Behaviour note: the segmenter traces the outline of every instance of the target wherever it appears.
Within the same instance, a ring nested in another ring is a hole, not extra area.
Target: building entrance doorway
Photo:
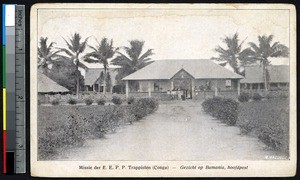
[[[174,90],[176,91],[178,91],[185,97],[183,98],[192,99],[192,79],[190,78],[177,78],[173,80],[174,82]]]

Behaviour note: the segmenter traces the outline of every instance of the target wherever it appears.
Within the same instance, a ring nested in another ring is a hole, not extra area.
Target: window
[[[279,83],[279,86],[282,87],[287,87],[288,85],[288,83]]]
[[[252,83],[252,89],[258,89],[259,84],[258,83],[254,83],[253,85]]]
[[[264,84],[265,83],[260,83],[260,89],[265,89]]]
[[[276,83],[270,83],[270,87],[278,87],[278,84]]]
[[[105,86],[100,86],[100,92],[103,92],[103,87]]]
[[[93,87],[88,85],[85,87],[87,87],[87,91],[93,91]]]

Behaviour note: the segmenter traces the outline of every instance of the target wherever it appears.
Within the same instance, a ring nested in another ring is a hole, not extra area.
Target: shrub
[[[269,91],[266,95],[265,97],[268,99],[277,98],[288,98],[289,96],[289,91]]]
[[[247,134],[251,132],[255,127],[250,121],[242,121],[244,122],[239,122],[238,127],[240,128],[241,134]]]
[[[59,105],[60,102],[59,99],[55,99],[53,100],[52,100],[51,104],[54,105]]]
[[[74,109],[68,117],[68,130],[66,134],[67,140],[66,144],[73,146],[82,146],[85,139],[89,134],[89,128],[87,127],[88,125],[86,121],[88,120],[82,116],[79,112],[78,108]]]
[[[97,100],[97,104],[100,105],[105,105],[106,101],[105,98],[101,98]]]
[[[248,102],[250,99],[250,94],[245,92],[243,92],[239,95],[238,100],[241,102]]]
[[[121,98],[117,96],[113,96],[112,98],[112,102],[116,105],[118,105],[122,104],[122,99]]]
[[[289,150],[289,111],[288,107],[289,102],[288,99],[276,98],[268,99],[264,101],[255,101],[244,103],[239,106],[239,110],[238,115],[239,115],[237,123],[242,133],[246,134],[250,132],[254,135],[258,136],[259,139],[268,146],[274,149],[279,150],[287,154],[288,154]]]
[[[60,152],[61,148],[67,147],[82,146],[87,135],[89,131],[88,130],[86,120],[83,116],[80,115],[78,108],[71,110],[71,113],[63,111],[62,113],[56,113],[61,111],[61,107],[58,108],[55,108],[54,112],[48,113],[48,117],[43,120],[48,120],[42,125],[40,125],[38,133],[38,151],[39,159],[53,159],[56,154]],[[48,109],[43,108],[43,110],[47,110],[45,114],[47,115]],[[63,116],[63,122],[61,119]]]
[[[77,100],[73,98],[70,98],[68,101],[69,104],[72,105],[76,105],[77,104]]]
[[[93,103],[93,99],[89,98],[85,99],[85,104],[87,105],[91,105]]]
[[[124,108],[120,106],[105,106],[102,108],[97,110],[93,110],[93,113],[89,114],[87,119],[89,119],[90,129],[89,127],[92,136],[98,138],[104,137],[105,134],[110,131],[111,132],[115,132],[116,128],[119,126],[120,122],[124,115]]]
[[[274,95],[270,94],[272,93],[267,93],[265,96],[266,99],[270,99],[274,98]]]
[[[130,96],[127,100],[127,103],[130,104],[134,103],[135,99],[132,95],[131,98]]]
[[[253,100],[255,101],[259,101],[263,98],[262,97],[259,93],[254,93],[252,97]]]
[[[238,110],[238,104],[235,100],[218,97],[214,97],[206,100],[202,103],[203,110],[206,112],[219,119],[223,122],[229,125],[235,125],[237,120]]]
[[[153,98],[141,98],[139,99],[133,103],[130,109],[131,113],[134,114],[136,120],[139,120],[149,114],[153,112],[157,109],[158,105],[158,101]]]
[[[289,116],[289,114],[288,110],[282,110],[278,112],[278,110],[272,110],[268,112],[270,118],[264,120],[264,124],[260,127],[258,137],[262,142],[276,150],[281,150],[287,153],[288,153],[289,147],[289,133],[288,129],[289,129],[287,120]],[[275,119],[280,119],[278,120],[273,120]]]

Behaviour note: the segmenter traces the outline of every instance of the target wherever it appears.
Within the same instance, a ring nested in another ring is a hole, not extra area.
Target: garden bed
[[[102,138],[107,132],[115,132],[118,126],[137,121],[156,110],[159,104],[154,99],[148,98],[143,98],[141,99],[136,99],[131,105],[113,105],[105,106],[101,105],[97,106],[95,105],[91,106],[81,105],[71,106],[73,105],[39,106],[38,109],[38,156],[39,160],[55,159],[59,154],[61,150],[66,148],[82,146],[87,139],[96,138]]]
[[[270,99],[252,98],[255,100],[248,102],[238,102],[232,99],[221,98],[216,96],[215,98],[210,98],[206,100],[202,103],[203,110],[208,113],[225,123],[229,125],[235,125],[239,127],[242,134],[254,135],[260,139],[264,143],[268,146],[274,149],[282,152],[288,155],[289,149],[289,103],[288,98],[268,98]]]
[[[256,136],[263,142],[270,147],[288,154],[289,150],[289,103],[288,98],[275,98],[271,99],[265,99],[262,101],[255,101],[240,103],[238,113],[238,118],[237,125],[241,130],[242,134],[251,134]]]

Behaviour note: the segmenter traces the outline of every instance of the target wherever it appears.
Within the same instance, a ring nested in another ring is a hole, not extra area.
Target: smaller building
[[[71,92],[68,89],[60,85],[45,75],[39,72],[38,75],[38,94],[65,94]]]
[[[85,81],[84,82],[84,90],[87,91],[99,92],[103,92],[104,82],[104,69],[102,64],[98,63],[92,63],[80,62],[80,69],[81,73],[84,77]],[[110,65],[109,66],[107,72],[107,77],[108,75],[109,79],[106,85],[107,92],[112,92],[113,88],[116,84],[116,82],[115,78],[118,73],[117,72],[118,66]]]
[[[265,89],[263,70],[262,66],[256,65],[254,66],[246,66],[245,69],[245,78],[241,80],[241,88],[244,89],[256,90],[261,89]],[[287,88],[289,85],[289,66],[287,65],[271,65],[267,67],[269,76],[269,87],[272,91],[272,89],[281,88]]]

